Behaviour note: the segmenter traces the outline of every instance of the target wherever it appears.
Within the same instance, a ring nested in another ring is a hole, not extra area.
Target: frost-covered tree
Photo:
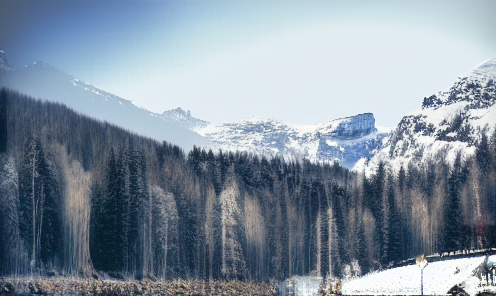
[[[0,274],[22,274],[27,272],[28,262],[28,254],[20,235],[19,228],[19,217],[18,174],[13,157],[0,153],[0,205],[0,236],[2,239],[0,243],[0,260],[2,263],[0,270]]]
[[[327,247],[328,255],[327,253],[328,263],[327,261],[328,267],[328,272],[329,276],[333,276],[333,266],[339,262],[338,258],[339,256],[339,239],[337,229],[336,220],[334,214],[334,210],[332,206],[327,207],[327,216],[326,214],[328,228],[327,226],[328,235],[327,233],[328,240],[327,244],[328,248]]]
[[[161,188],[157,186],[151,186],[149,194],[152,201],[152,234],[153,260],[151,263],[154,274],[164,280],[170,279],[173,273],[174,266],[179,263],[177,255],[178,251],[178,247],[177,243],[178,237],[178,215],[176,203],[172,193],[167,193]]]
[[[220,193],[221,217],[222,263],[221,271],[224,277],[228,279],[242,278],[245,276],[246,266],[242,248],[240,241],[240,234],[242,223],[242,212],[239,206],[240,192],[232,170],[230,168],[230,176],[223,191]]]

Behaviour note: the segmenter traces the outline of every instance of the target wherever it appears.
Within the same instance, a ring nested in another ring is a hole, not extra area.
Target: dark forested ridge
[[[496,246],[496,136],[480,139],[475,157],[468,159],[459,156],[451,168],[440,160],[419,168],[413,165],[401,169],[398,175],[391,175],[381,164],[370,179],[334,165],[316,165],[307,161],[287,162],[278,158],[269,159],[243,153],[214,152],[196,148],[186,154],[176,146],[144,138],[107,123],[93,120],[74,112],[63,105],[38,101],[3,88],[0,93],[0,260],[0,274],[55,273],[84,276],[106,272],[110,276],[161,279],[187,278],[206,279],[250,279],[255,280],[280,279],[297,274],[316,274],[343,277],[362,274],[423,253],[430,254],[453,250]]]

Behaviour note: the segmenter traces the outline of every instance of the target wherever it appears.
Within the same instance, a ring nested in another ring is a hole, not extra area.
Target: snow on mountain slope
[[[476,149],[476,145],[484,132],[490,138],[496,126],[496,58],[483,63],[468,73],[459,78],[449,90],[443,91],[424,99],[421,110],[417,110],[404,117],[389,137],[385,139],[382,147],[373,152],[373,157],[369,160],[364,158],[357,162],[354,169],[358,171],[364,170],[367,175],[373,173],[381,161],[391,168],[393,172],[398,172],[402,165],[405,169],[409,163],[422,164],[429,160],[445,160],[452,164],[458,152],[465,158],[473,155]]]
[[[483,286],[479,288],[479,284],[487,282],[481,280],[475,275],[477,270],[485,260],[484,256],[470,258],[465,258],[434,262],[427,265],[424,270],[424,295],[446,295],[451,288],[456,285],[461,285],[464,290],[470,295],[475,295],[480,291],[491,289],[494,291],[496,287]],[[421,273],[420,268],[416,265],[409,265],[366,275],[343,283],[342,288],[343,295],[420,295],[421,289]]]
[[[287,159],[307,159],[313,162],[332,162],[337,161],[344,166],[351,167],[359,158],[368,156],[370,151],[376,148],[387,134],[387,130],[378,131],[375,126],[375,120],[373,114],[368,113],[334,120],[322,124],[312,125],[291,125],[276,119],[264,119],[253,117],[238,123],[231,123],[211,124],[194,128],[197,133],[211,140],[218,149],[233,151],[239,150],[269,156],[279,155]]]
[[[165,141],[178,145],[187,152],[195,145],[205,145],[209,142],[199,135],[181,125],[169,120],[165,120],[163,116],[135,106],[132,102],[106,92],[83,82],[43,62],[37,62],[15,69],[8,69],[5,56],[2,52],[0,56],[1,65],[7,65],[0,68],[0,86],[10,88],[32,97],[64,104],[78,112],[100,120],[109,122],[141,135],[161,141]]]

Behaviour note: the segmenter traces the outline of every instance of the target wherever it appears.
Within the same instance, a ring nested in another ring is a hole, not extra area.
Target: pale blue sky
[[[252,115],[277,118],[293,124],[312,124],[366,112],[374,112],[378,125],[395,126],[402,116],[420,107],[423,98],[450,86],[456,78],[484,60],[496,57],[496,0],[364,1],[234,1],[178,0],[110,1],[0,0],[0,48],[5,50],[11,64],[18,67],[36,60],[43,60],[76,77],[155,112],[159,112],[178,107],[191,110],[193,116],[209,121],[226,122],[237,121]]]

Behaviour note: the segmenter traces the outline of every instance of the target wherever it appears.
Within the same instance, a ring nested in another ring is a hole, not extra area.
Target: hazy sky
[[[238,121],[249,116],[274,117],[294,124],[312,124],[366,112],[373,112],[379,125],[395,126],[402,116],[420,107],[423,98],[450,86],[456,78],[485,60],[496,57],[496,0],[446,0],[336,1],[206,0],[148,1],[104,0],[94,1],[0,0],[0,48],[5,51],[11,65],[18,66],[42,60],[80,79],[124,98],[155,112],[161,112],[178,107],[191,110],[193,116],[209,121],[226,122]]]

